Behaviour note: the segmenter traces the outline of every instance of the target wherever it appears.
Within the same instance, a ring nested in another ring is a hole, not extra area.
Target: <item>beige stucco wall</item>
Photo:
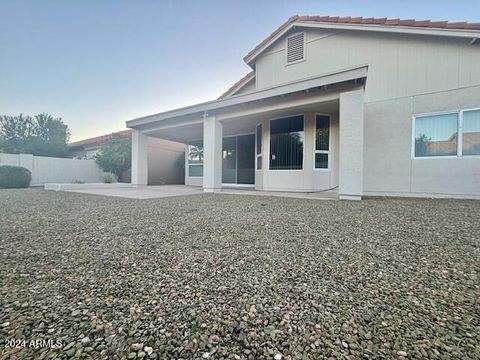
[[[368,79],[365,91],[365,102],[376,101],[447,90],[480,84],[480,45],[468,45],[471,39],[434,36],[395,34],[390,33],[351,31],[338,31],[318,29],[307,29],[306,34],[306,61],[285,66],[285,42],[282,38],[256,60],[256,78],[257,90],[300,79],[332,72],[354,66],[368,64]]]
[[[480,156],[475,156],[456,158],[434,158],[412,159],[412,118],[414,114],[469,108],[480,107],[480,86],[466,88],[376,102],[365,103],[365,110],[364,194],[421,195],[429,194],[448,195],[480,195]]]
[[[180,184],[184,183],[184,172],[179,160],[183,157],[185,149],[185,145],[183,144],[166,140],[149,137],[148,140],[148,184],[152,185],[169,184]]]
[[[148,185],[177,184],[184,184],[184,170],[182,165],[177,161],[184,156],[185,149],[185,145],[181,143],[166,140],[152,137],[147,137],[146,141],[147,143],[147,181]],[[122,175],[122,182],[131,182],[131,171],[129,170]]]
[[[307,29],[306,61],[285,66],[285,41],[281,39],[256,60],[256,86],[261,89],[364,64],[368,64],[368,76],[365,89],[364,106],[364,193],[368,195],[401,195],[412,196],[437,195],[480,196],[480,157],[417,159],[412,159],[412,116],[416,114],[470,108],[480,108],[480,45],[469,45],[470,39],[465,39],[430,36]],[[290,181],[296,187],[303,183],[298,177],[292,175]],[[286,179],[280,178],[279,183],[283,185]]]

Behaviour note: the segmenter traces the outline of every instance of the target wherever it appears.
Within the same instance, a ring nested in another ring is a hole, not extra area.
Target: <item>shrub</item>
[[[31,172],[27,169],[22,167],[16,166],[0,166],[0,188],[25,188],[29,186],[31,181]]]
[[[117,179],[121,179],[122,173],[130,168],[131,164],[131,137],[126,138],[118,136],[113,136],[110,144],[102,148],[95,156],[95,161],[103,171],[116,174]]]
[[[72,179],[72,184],[85,184],[85,181],[74,179],[73,181]]]
[[[117,182],[117,176],[113,173],[109,172],[105,172],[103,175],[103,179],[104,183],[112,183]]]

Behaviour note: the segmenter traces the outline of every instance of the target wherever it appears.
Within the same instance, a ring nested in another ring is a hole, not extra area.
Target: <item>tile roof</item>
[[[245,61],[262,47],[268,43],[291,24],[298,21],[305,22],[333,23],[344,24],[384,25],[387,26],[400,26],[422,28],[449,29],[464,30],[480,30],[480,23],[457,22],[425,20],[405,19],[374,18],[354,17],[324,16],[304,16],[294,15],[273,32],[264,40],[252,50],[244,57]]]
[[[130,135],[132,131],[131,129],[126,129],[128,130],[124,130],[117,132],[113,133],[99,136],[82,140],[74,142],[68,144],[68,147],[74,147],[86,145],[95,145],[104,143],[110,141],[114,135],[115,136],[126,137]]]
[[[235,91],[236,89],[240,87],[245,83],[249,81],[255,75],[255,71],[252,71],[248,73],[234,84],[221,95],[217,98],[220,99],[222,99],[229,95],[230,93]]]

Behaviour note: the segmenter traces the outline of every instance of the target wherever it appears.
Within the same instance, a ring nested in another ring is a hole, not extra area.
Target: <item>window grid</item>
[[[314,148],[314,170],[329,170],[330,168],[330,157],[331,159],[330,152],[331,146],[330,142],[331,136],[331,116],[327,114],[316,114],[315,117]],[[328,150],[317,150],[317,119],[320,117],[324,117],[328,118]],[[326,154],[327,156],[327,167],[317,167],[316,164],[317,166],[316,155],[318,154]]]
[[[203,140],[198,141],[193,141],[189,143],[187,148],[188,152],[187,156],[188,168],[188,177],[203,177]]]
[[[255,140],[256,152],[256,170],[262,170],[262,147],[263,141],[262,137],[263,135],[263,131],[262,124],[258,124],[256,127],[255,136],[256,136]]]

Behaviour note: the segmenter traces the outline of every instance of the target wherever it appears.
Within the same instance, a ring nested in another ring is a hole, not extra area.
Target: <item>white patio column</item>
[[[143,186],[147,185],[148,177],[148,148],[147,143],[148,137],[144,134],[137,130],[133,130],[132,135],[132,152],[131,175],[131,184],[134,186]]]
[[[339,144],[339,198],[347,200],[360,200],[363,193],[363,168],[364,128],[363,99],[364,93],[363,89],[353,91],[340,93],[339,130],[340,135]]]
[[[223,137],[222,124],[214,116],[205,116],[203,124],[203,145],[204,149],[203,170],[203,187],[205,192],[213,192],[221,190],[222,178],[222,135]]]

